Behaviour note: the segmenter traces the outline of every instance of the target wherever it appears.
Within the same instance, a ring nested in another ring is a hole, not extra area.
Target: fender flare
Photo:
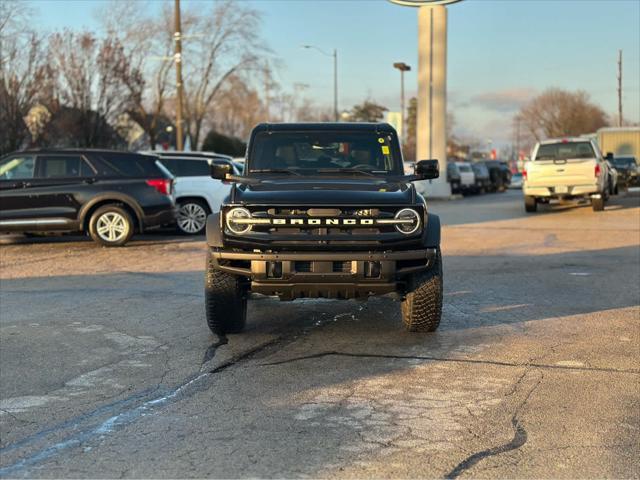
[[[135,212],[138,227],[142,230],[144,226],[143,223],[143,214],[142,210],[135,199],[128,195],[118,192],[106,192],[94,197],[81,208],[78,214],[79,225],[82,230],[85,223],[86,215],[96,204],[104,202],[124,203]]]
[[[206,230],[206,242],[209,247],[222,248],[223,246],[223,236],[221,227],[220,212],[215,212],[217,213],[210,214],[207,219]]]
[[[427,218],[427,222],[425,235],[424,240],[424,247],[436,247],[440,246],[441,236],[441,224],[439,216],[434,214],[428,214]]]

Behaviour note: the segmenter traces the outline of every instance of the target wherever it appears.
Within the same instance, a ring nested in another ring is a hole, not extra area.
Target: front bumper
[[[354,298],[385,294],[398,291],[400,283],[404,283],[407,275],[428,269],[434,265],[437,253],[435,247],[418,250],[378,252],[297,252],[265,253],[210,250],[210,255],[214,268],[224,272],[245,277],[250,283],[250,291],[257,293],[278,296],[282,299],[289,300],[296,298]]]

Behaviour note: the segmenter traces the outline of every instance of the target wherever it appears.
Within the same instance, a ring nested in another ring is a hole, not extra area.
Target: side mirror
[[[417,176],[421,177],[421,179],[434,179],[439,177],[439,164],[438,160],[432,159],[428,160],[424,160],[418,161],[415,168],[415,172]]]
[[[232,168],[230,164],[224,163],[218,163],[212,162],[210,165],[210,175],[213,179],[222,180],[222,181],[226,180],[228,174],[232,174]]]
[[[605,159],[608,161],[613,161],[614,156],[612,152],[607,152],[605,156]]]

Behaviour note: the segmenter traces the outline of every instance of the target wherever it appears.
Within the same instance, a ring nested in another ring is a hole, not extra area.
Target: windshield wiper
[[[316,169],[318,173],[355,173],[367,175],[371,176],[375,176],[374,174],[368,171],[352,168],[324,168],[320,169]]]
[[[251,170],[250,173],[282,173],[300,176],[302,175],[300,173],[293,170],[287,169],[277,168],[279,169],[261,169]]]

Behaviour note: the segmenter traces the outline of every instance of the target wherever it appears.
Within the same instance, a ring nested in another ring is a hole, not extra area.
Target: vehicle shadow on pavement
[[[73,244],[93,245],[97,248],[105,248],[94,243],[89,236],[74,234],[69,234],[43,233],[41,234],[0,234],[0,245],[56,244],[68,243]],[[123,247],[114,248],[114,252],[121,248],[126,248],[146,246],[152,244],[162,243],[189,242],[200,242],[204,240],[204,235],[190,236],[177,234],[169,230],[157,230],[134,235],[129,243]]]

